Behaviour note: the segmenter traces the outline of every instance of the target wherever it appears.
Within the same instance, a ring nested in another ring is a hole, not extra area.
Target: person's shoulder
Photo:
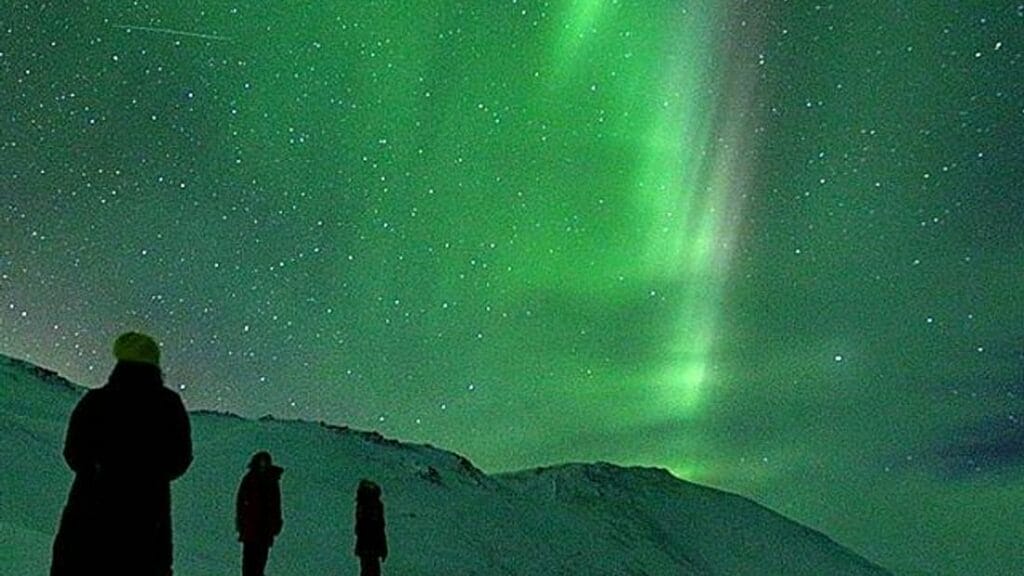
[[[158,400],[160,405],[170,409],[179,409],[184,410],[184,404],[180,395],[174,390],[162,385],[157,388],[153,394]]]
[[[108,397],[108,392],[105,388],[101,387],[97,388],[88,389],[83,396],[79,399],[78,406],[81,408],[88,408],[104,401]]]
[[[92,402],[99,398],[103,396],[104,392],[104,388],[91,388],[87,389],[78,402]]]
[[[156,388],[156,392],[160,397],[170,401],[182,401],[179,393],[173,389],[163,384]]]

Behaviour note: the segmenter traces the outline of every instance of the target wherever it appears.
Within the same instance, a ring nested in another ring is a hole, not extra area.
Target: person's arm
[[[95,393],[90,391],[86,393],[74,408],[70,417],[64,445],[63,456],[69,467],[77,473],[96,471],[96,442]]]
[[[355,507],[355,518],[353,530],[355,535],[353,552],[358,556],[360,555],[360,545],[361,519],[362,513],[361,506],[357,500]]]
[[[240,484],[236,497],[236,510],[235,521],[236,529],[241,539],[248,505],[248,482],[249,478],[247,474]]]
[[[168,473],[169,479],[173,480],[178,478],[186,472],[193,460],[190,423],[188,414],[179,396],[171,391],[173,399],[171,403],[170,440],[169,468]]]
[[[388,547],[385,526],[386,526],[383,502],[380,505],[380,527],[381,561],[385,562],[388,555]]]
[[[283,518],[281,508],[281,497],[279,485],[275,483],[273,486],[273,491],[272,496],[273,500],[272,504],[273,522],[272,532],[274,536],[280,535],[283,525]]]

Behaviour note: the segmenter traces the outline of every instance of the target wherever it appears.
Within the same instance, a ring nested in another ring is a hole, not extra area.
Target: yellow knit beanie
[[[113,352],[116,359],[120,361],[126,361],[150,364],[159,367],[160,355],[159,347],[151,337],[137,332],[127,332],[118,337],[114,343]]]

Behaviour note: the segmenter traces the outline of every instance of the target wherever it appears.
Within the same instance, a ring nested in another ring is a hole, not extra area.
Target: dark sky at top
[[[89,386],[102,385],[112,364],[109,344],[124,329],[146,330],[162,342],[167,379],[192,408],[330,421],[457,450],[492,472],[577,459],[663,466],[688,479],[749,495],[893,568],[917,567],[962,575],[1024,571],[1024,251],[1024,4],[991,2],[721,3],[592,0],[393,2],[139,2],[7,3],[0,12],[0,353],[27,358]]]

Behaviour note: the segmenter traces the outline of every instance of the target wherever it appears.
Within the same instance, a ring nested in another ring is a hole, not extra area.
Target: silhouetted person
[[[113,346],[117,362],[105,386],[86,392],[70,416],[63,455],[75,476],[54,544],[51,575],[166,576],[171,575],[173,558],[171,516],[170,482],[184,474],[192,460],[189,418],[179,396],[164,386],[159,365],[160,351],[154,340],[146,335],[130,332],[120,336]]]
[[[283,523],[281,510],[279,481],[284,468],[273,465],[271,455],[265,451],[255,453],[249,463],[249,470],[242,479],[236,499],[236,526],[243,549],[242,576],[263,576],[270,549],[276,536],[280,533]]]
[[[361,576],[379,576],[381,572],[380,562],[386,561],[388,549],[385,531],[384,507],[380,498],[381,490],[377,484],[369,480],[362,479],[357,487],[355,532],[356,536],[355,554],[360,558]]]

